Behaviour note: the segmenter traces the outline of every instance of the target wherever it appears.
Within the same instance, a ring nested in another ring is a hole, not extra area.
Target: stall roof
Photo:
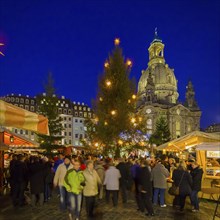
[[[45,117],[18,107],[16,106],[3,101],[4,100],[0,100],[0,125],[7,127],[14,127],[32,131],[43,134],[48,135],[49,135],[48,123],[48,119]]]
[[[14,148],[20,147],[27,148],[35,148],[39,147],[39,145],[38,143],[27,138],[23,136],[17,134],[5,128],[1,128],[0,130],[3,135],[3,143],[0,144],[4,144],[2,145],[7,146],[11,148],[9,149]]]
[[[220,142],[220,136],[219,134],[207,133],[199,131],[194,131],[186,135],[163,144],[157,147],[157,150],[183,151],[184,150],[199,144],[205,142]]]

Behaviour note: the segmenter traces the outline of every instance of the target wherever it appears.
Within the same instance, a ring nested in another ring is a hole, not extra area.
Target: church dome
[[[144,98],[146,94],[146,90],[148,82],[149,73],[151,73],[154,85],[154,91],[153,91],[156,97],[158,103],[165,104],[176,104],[178,99],[179,93],[178,95],[177,88],[177,82],[176,78],[174,74],[174,70],[169,68],[168,64],[165,63],[164,54],[164,44],[161,42],[163,41],[153,40],[148,50],[149,52],[149,58],[148,67],[147,69],[142,71],[142,75],[139,81],[138,86],[138,96],[139,100]],[[156,32],[156,36],[155,39],[159,38],[158,37]]]

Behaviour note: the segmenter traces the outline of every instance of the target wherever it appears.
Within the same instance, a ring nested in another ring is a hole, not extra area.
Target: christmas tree
[[[167,121],[164,117],[160,116],[162,117],[159,117],[156,123],[156,129],[155,131],[151,136],[149,140],[149,143],[152,144],[156,144],[158,146],[169,141],[170,141],[171,137],[170,139],[170,132],[169,127]]]
[[[49,73],[48,76],[47,82],[44,86],[45,92],[43,95],[38,95],[37,98],[38,113],[43,115],[48,118],[48,125],[50,134],[48,135],[37,134],[38,136],[38,140],[40,144],[41,148],[42,148],[46,149],[49,153],[53,149],[60,147],[59,142],[62,138],[60,134],[63,129],[63,127],[61,123],[62,119],[59,116],[57,106],[58,101],[58,97],[55,95],[54,80],[51,73]]]
[[[93,122],[87,121],[88,132],[87,132],[89,139],[93,145],[99,146],[103,147],[104,152],[114,151],[119,156],[120,149],[124,143],[129,141],[132,137],[131,132],[137,131],[139,125],[141,121],[135,114],[135,106],[136,100],[135,89],[135,85],[134,81],[129,78],[132,63],[129,59],[125,60],[123,56],[122,50],[119,45],[120,42],[119,39],[115,39],[115,47],[109,57],[106,61],[104,65],[104,70],[102,75],[99,80],[98,87],[98,91],[96,99],[93,103],[93,107],[96,117]]]

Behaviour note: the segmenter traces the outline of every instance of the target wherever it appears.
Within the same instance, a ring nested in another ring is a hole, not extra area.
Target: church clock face
[[[148,114],[150,114],[152,110],[151,109],[147,109],[146,112]]]

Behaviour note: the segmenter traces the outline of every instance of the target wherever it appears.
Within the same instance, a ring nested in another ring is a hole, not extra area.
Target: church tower
[[[197,103],[195,99],[195,93],[193,85],[191,81],[191,79],[188,83],[188,85],[186,87],[187,90],[185,96],[186,100],[184,104],[187,107],[193,110],[199,110],[198,104]]]
[[[148,79],[150,72],[154,85],[155,85],[154,92],[154,93],[157,98],[157,102],[161,104],[165,104],[170,105],[176,104],[178,99],[179,95],[177,91],[177,82],[176,78],[174,74],[174,70],[169,68],[168,64],[166,64],[164,57],[164,44],[163,44],[161,39],[159,38],[157,33],[157,29],[155,29],[154,39],[153,40],[150,45],[148,49],[149,53],[149,58],[148,67],[147,69],[142,71],[142,75],[139,81],[138,86],[138,105],[144,104],[145,100],[146,87],[148,86]]]
[[[152,67],[152,68],[156,66],[156,65],[160,63],[165,64],[164,55],[164,44],[163,44],[161,39],[158,36],[157,31],[157,27],[155,30],[154,38],[149,48],[148,47],[149,54],[149,58],[148,67]]]
[[[154,38],[150,45],[148,49],[149,54],[149,58],[148,65],[147,69],[143,71],[138,83],[137,104],[137,112],[141,115],[146,119],[146,124],[147,134],[150,135],[155,131],[156,127],[156,123],[158,118],[163,117],[167,120],[172,139],[179,137],[196,130],[200,130],[200,124],[201,112],[196,102],[194,89],[191,80],[188,84],[186,94],[186,100],[183,105],[178,99],[179,96],[177,84],[177,80],[174,73],[174,69],[171,69],[168,65],[165,60],[164,53],[164,45],[162,41],[158,35],[157,29],[155,29]]]

